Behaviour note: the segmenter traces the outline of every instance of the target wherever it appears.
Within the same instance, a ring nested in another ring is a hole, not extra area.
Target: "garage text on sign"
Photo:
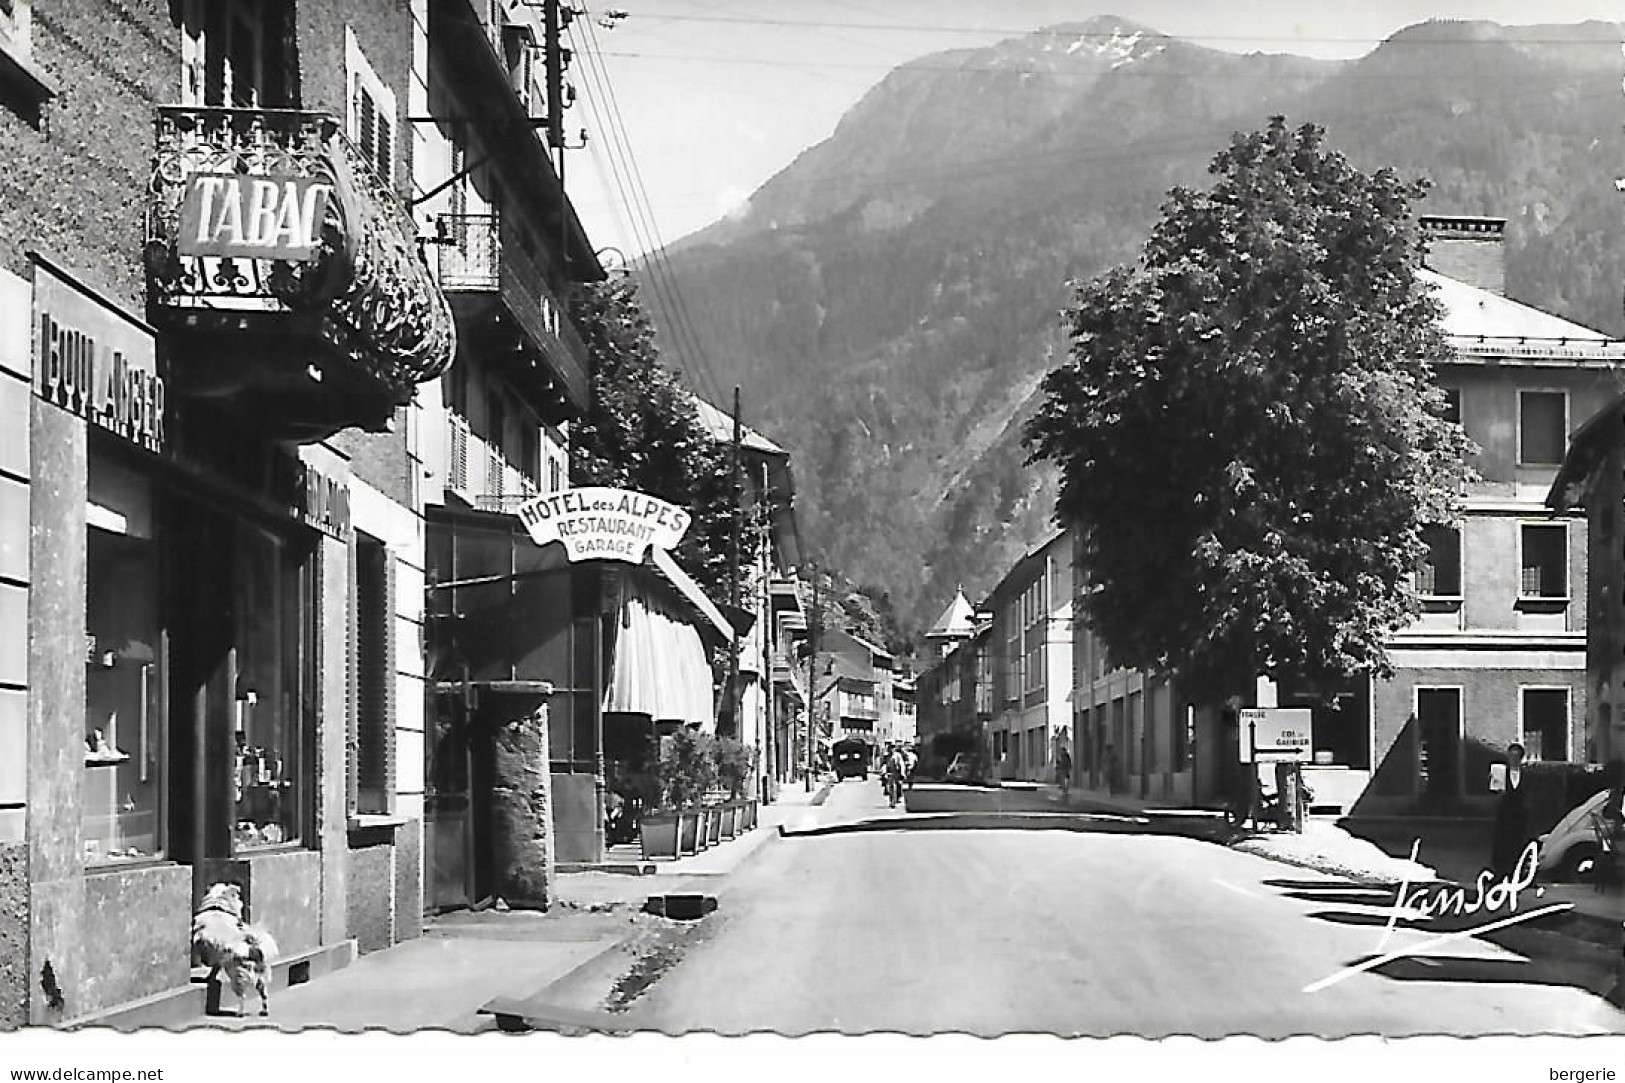
[[[198,174],[188,177],[183,201],[178,249],[185,256],[232,256],[245,258],[301,261],[313,258],[333,185],[312,177],[221,174]]]

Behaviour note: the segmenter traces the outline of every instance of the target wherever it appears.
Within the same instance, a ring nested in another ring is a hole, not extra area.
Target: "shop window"
[[[149,481],[94,455],[90,466],[87,510],[85,764],[83,780],[83,834],[87,864],[160,858],[165,854],[165,677],[167,642],[160,618],[158,549],[153,532],[153,494]]]
[[[394,597],[395,563],[384,543],[359,532],[356,536],[356,569],[351,673],[353,682],[350,739],[350,811],[363,814],[389,814],[393,804],[395,689],[395,632],[391,601]]]
[[[238,523],[235,544],[237,661],[234,710],[234,850],[301,842],[308,818],[307,699],[314,697],[313,635],[305,623],[313,618],[312,567],[304,548],[246,523]]]
[[[1460,598],[1462,593],[1461,554],[1461,533],[1459,529],[1447,526],[1432,525],[1424,528],[1423,539],[1427,547],[1427,552],[1417,572],[1416,581],[1417,592],[1424,597]]]
[[[1523,524],[1521,528],[1520,563],[1521,572],[1520,597],[1561,599],[1568,597],[1567,566],[1567,527],[1563,524]]]
[[[1529,760],[1564,761],[1569,760],[1569,693],[1567,688],[1522,688],[1521,693],[1521,740]]]
[[[1533,466],[1557,466],[1563,461],[1567,435],[1567,393],[1560,391],[1520,391],[1519,396],[1519,464]]]

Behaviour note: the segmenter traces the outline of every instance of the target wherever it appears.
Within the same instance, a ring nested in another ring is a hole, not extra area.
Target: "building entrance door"
[[[470,713],[461,690],[431,692],[428,716],[434,731],[428,744],[425,780],[425,907],[435,913],[469,907],[475,902],[473,801],[471,789],[472,761],[469,733]]]
[[[1459,688],[1423,688],[1417,690],[1416,716],[1419,741],[1418,770],[1419,795],[1431,802],[1450,802],[1461,794],[1461,692]]]

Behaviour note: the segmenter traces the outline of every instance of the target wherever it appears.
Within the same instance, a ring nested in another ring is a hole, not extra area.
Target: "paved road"
[[[949,822],[887,809],[877,782],[842,782],[801,827],[819,831],[774,840],[729,880],[711,932],[628,1008],[635,1025],[673,1032],[964,1031],[981,1034],[1038,1031],[1072,1034],[1343,1036],[1355,1034],[1625,1033],[1625,1017],[1598,997],[1564,982],[1574,978],[1475,938],[1459,940],[1309,993],[1304,989],[1376,954],[1387,910],[1338,881],[1189,838],[1140,834],[1122,818],[1032,819],[1086,830],[1004,829],[988,815]],[[1433,933],[1400,929],[1387,948],[1421,945]]]

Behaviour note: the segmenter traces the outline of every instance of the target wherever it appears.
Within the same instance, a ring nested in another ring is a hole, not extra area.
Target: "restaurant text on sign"
[[[302,261],[314,258],[332,184],[309,176],[247,176],[231,174],[195,174],[186,180],[177,250],[183,256],[230,256],[255,259]]]
[[[558,542],[564,545],[569,560],[617,560],[632,563],[641,562],[650,544],[667,551],[677,546],[692,520],[688,512],[674,505],[642,493],[606,487],[587,487],[539,496],[521,505],[516,513],[538,546]]]

